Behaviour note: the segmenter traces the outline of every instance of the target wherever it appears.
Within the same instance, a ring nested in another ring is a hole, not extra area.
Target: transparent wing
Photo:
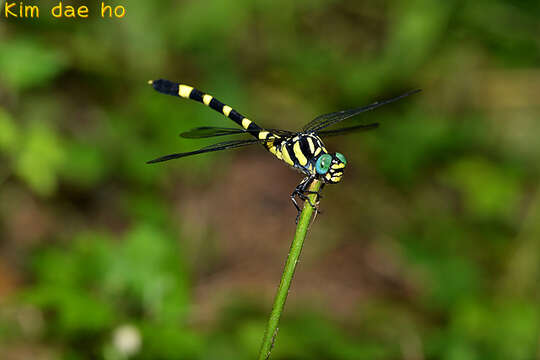
[[[241,134],[250,133],[249,131],[242,129],[235,128],[213,127],[199,127],[180,134],[181,137],[186,138],[206,138],[222,136],[229,135],[234,135]],[[268,129],[263,131],[268,131],[273,134],[283,137],[293,136],[297,134],[286,130],[274,129]]]
[[[348,127],[332,130],[321,131],[316,134],[320,136],[321,137],[327,137],[332,136],[343,135],[352,132],[361,131],[365,131],[375,129],[379,127],[379,123],[371,123],[373,124],[359,125]]]
[[[211,152],[219,151],[228,149],[241,147],[256,144],[261,144],[266,142],[266,140],[252,139],[248,139],[246,140],[235,140],[223,142],[211,145],[195,151],[166,155],[146,162],[147,164],[156,163],[189,156],[194,155]]]
[[[266,131],[268,131],[272,134],[273,134],[277,135],[281,137],[285,137],[296,136],[297,134],[297,133],[286,130],[278,129],[266,129]]]
[[[248,133],[246,130],[237,128],[212,127],[206,127],[200,127],[192,129],[186,132],[181,133],[180,136],[184,138],[206,138],[222,136],[229,135],[234,135],[239,134]]]
[[[421,91],[420,89],[416,89],[403,94],[396,97],[378,102],[373,103],[369,105],[357,108],[326,114],[319,116],[304,126],[302,129],[305,132],[317,132],[327,127],[352,117],[364,112],[372,110],[384,105],[391,103]]]

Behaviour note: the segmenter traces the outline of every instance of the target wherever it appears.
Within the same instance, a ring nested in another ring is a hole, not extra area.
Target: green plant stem
[[[280,284],[275,298],[273,307],[265,332],[258,359],[265,360],[269,358],[278,330],[278,326],[281,315],[283,311],[286,300],[295,270],[303,245],[304,240],[306,236],[314,210],[312,206],[306,200],[298,221],[295,236],[291,245],[288,257],[284,269]],[[315,180],[311,185],[309,190],[315,192],[320,190],[321,182]],[[311,202],[315,204],[316,194],[307,195]]]

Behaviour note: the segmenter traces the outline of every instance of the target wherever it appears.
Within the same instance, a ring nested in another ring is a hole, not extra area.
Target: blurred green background
[[[361,117],[382,123],[380,130],[327,140],[328,150],[345,153],[349,165],[342,184],[325,187],[322,209],[308,236],[276,342],[272,359],[401,359],[412,360],[537,359],[540,353],[540,188],[540,2],[534,1],[486,0],[469,1],[198,0],[110,2],[127,7],[125,19],[100,19],[98,2],[91,2],[89,19],[53,19],[47,12],[54,2],[42,1],[40,19],[0,19],[0,359],[253,359],[257,353],[294,229],[295,211],[288,196],[301,177],[257,146],[149,166],[145,161],[164,154],[198,148],[208,142],[179,139],[176,134],[200,125],[231,126],[229,121],[199,104],[157,94],[145,82],[160,76],[193,85],[218,97],[263,126],[294,130],[321,113],[359,106],[417,87],[424,92]]]

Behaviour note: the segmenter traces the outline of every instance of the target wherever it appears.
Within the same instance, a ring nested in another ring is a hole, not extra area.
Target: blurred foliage
[[[143,162],[162,154],[188,150],[208,143],[180,141],[175,134],[200,125],[230,125],[203,106],[156,94],[146,84],[147,79],[161,77],[184,81],[206,90],[266,127],[296,129],[318,114],[361,105],[413,88],[424,88],[420,95],[364,115],[383,124],[376,132],[328,140],[328,147],[346,154],[350,165],[342,185],[325,188],[324,213],[313,227],[274,350],[272,359],[372,359],[517,360],[536,359],[539,353],[540,203],[539,91],[540,83],[539,3],[535,1],[344,1],[326,0],[190,1],[129,1],[125,19],[100,19],[97,4],[91,3],[89,19],[54,19],[46,13],[53,2],[42,2],[40,19],[1,19],[0,25],[0,216],[0,359],[252,359],[257,353],[269,309],[270,297],[279,276],[257,277],[271,267],[279,270],[285,257],[294,216],[287,194],[299,178],[287,169],[274,175],[271,157],[260,149],[214,154],[160,166],[148,167]]]

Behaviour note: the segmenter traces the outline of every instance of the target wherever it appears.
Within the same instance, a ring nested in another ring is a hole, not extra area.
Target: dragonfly
[[[296,198],[307,202],[319,213],[317,206],[308,198],[308,194],[317,194],[315,202],[318,203],[321,196],[321,191],[325,184],[337,184],[342,180],[347,161],[344,155],[338,152],[329,153],[321,139],[346,134],[353,132],[376,129],[380,123],[357,124],[338,128],[328,128],[360,114],[399,100],[421,91],[421,89],[412,90],[395,97],[373,103],[369,105],[322,115],[317,117],[308,123],[299,131],[290,131],[278,129],[262,128],[254,122],[214,97],[191,86],[162,79],[148,81],[157,92],[200,102],[230,119],[242,128],[237,128],[202,126],[180,134],[180,137],[194,139],[219,137],[231,135],[250,135],[250,139],[231,140],[220,142],[194,151],[170,154],[147,161],[148,164],[157,163],[195,155],[258,144],[263,146],[274,156],[305,176],[290,195],[291,200],[297,211],[297,221],[301,210]],[[322,183],[319,191],[315,192],[308,190],[310,186],[316,179]]]

